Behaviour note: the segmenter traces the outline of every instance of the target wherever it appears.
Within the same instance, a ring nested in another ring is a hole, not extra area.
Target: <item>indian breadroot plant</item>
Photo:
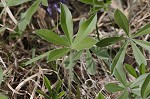
[[[115,57],[110,68],[111,73],[112,73],[119,82],[120,83],[110,83],[106,84],[105,88],[110,92],[116,92],[120,91],[123,93],[117,98],[122,99],[133,98],[137,98],[148,99],[150,96],[150,74],[147,72],[146,71],[147,62],[139,47],[137,47],[137,45],[142,46],[140,47],[147,49],[145,50],[150,50],[150,43],[146,41],[136,39],[137,37],[145,35],[150,33],[150,24],[148,24],[146,25],[135,33],[133,34],[130,33],[129,23],[126,17],[120,10],[116,9],[115,13],[114,14],[114,19],[118,26],[124,30],[126,35],[123,37],[114,37],[106,38],[97,43],[97,46],[101,46],[100,47],[109,45],[121,40],[123,40],[124,43]],[[138,71],[131,65],[127,64],[123,65],[123,63],[125,56],[127,47],[130,43],[133,51],[133,54],[137,63],[138,67]],[[127,81],[127,77],[125,72],[124,69],[131,75],[136,78],[135,79],[134,81]],[[108,42],[106,43],[104,43],[104,42]],[[102,45],[102,41],[103,43]]]
[[[88,49],[89,49],[98,42],[97,41],[97,40],[91,37],[88,37],[89,34],[95,29],[97,20],[97,15],[95,14],[91,15],[87,20],[83,20],[80,22],[79,29],[75,37],[73,34],[73,22],[71,13],[66,5],[62,4],[59,6],[61,7],[60,24],[62,29],[64,33],[64,35],[59,35],[56,33],[50,30],[44,29],[40,29],[35,31],[37,35],[38,35],[45,40],[54,44],[59,45],[59,47],[55,49],[53,49],[47,52],[32,59],[25,63],[25,65],[28,65],[42,58],[47,57],[47,61],[49,62],[57,59],[64,56],[68,56],[64,62],[64,63],[66,67],[69,71],[69,78],[68,85],[69,91],[67,92],[70,92],[68,95],[72,94],[71,93],[71,88],[72,77],[73,75],[72,70],[74,66],[79,59],[81,55],[83,50],[86,50],[87,52],[87,70],[89,74],[95,74],[96,69],[95,65],[91,65],[92,59],[91,60],[91,55]],[[39,93],[43,94],[42,92],[38,91]],[[71,96],[67,96],[69,97]]]

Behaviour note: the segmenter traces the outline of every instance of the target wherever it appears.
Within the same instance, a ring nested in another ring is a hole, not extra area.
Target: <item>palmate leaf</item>
[[[147,63],[146,59],[139,49],[133,41],[131,41],[131,45],[132,45],[133,52],[135,59],[139,66],[143,63],[145,65],[147,65]]]
[[[94,39],[89,37],[85,37],[84,39],[75,45],[73,45],[73,49],[78,50],[88,49],[92,47],[93,45],[97,43],[98,42]]]
[[[47,59],[48,61],[52,61],[64,56],[65,55],[71,50],[68,48],[61,48],[57,49],[51,50],[49,54]]]
[[[124,89],[124,88],[119,86],[115,83],[109,83],[105,85],[106,90],[109,92],[114,92],[123,91]]]
[[[115,22],[119,25],[119,27],[123,29],[128,36],[130,36],[129,31],[129,24],[128,20],[124,14],[118,9],[116,9],[114,14],[114,18]]]
[[[150,73],[146,78],[143,84],[142,83],[141,91],[141,95],[143,99],[146,99],[150,94]]]
[[[61,26],[70,44],[72,43],[73,37],[73,22],[71,13],[66,5],[62,4],[61,5],[61,19],[60,17]]]
[[[96,46],[101,47],[105,47],[113,44],[119,41],[124,40],[126,39],[123,37],[107,37],[109,38],[105,38],[99,41],[96,45]]]
[[[113,75],[114,68],[117,67],[123,66],[123,63],[125,55],[125,51],[127,47],[128,41],[126,41],[123,46],[122,46],[117,54],[114,59],[111,66],[111,72]]]
[[[84,38],[85,40],[85,37],[91,33],[95,28],[96,27],[97,15],[94,15],[92,16],[87,20],[84,22],[83,22],[79,28],[79,30],[75,39],[72,45],[75,46],[79,44],[77,43],[80,43]]]
[[[52,43],[65,46],[69,46],[70,45],[66,42],[68,41],[66,41],[58,35],[50,30],[44,29],[38,29],[40,30],[36,30],[37,35],[38,35],[45,40]]]
[[[136,33],[133,35],[132,34],[132,38],[133,38],[147,34],[150,34],[150,23],[146,25],[142,28]]]

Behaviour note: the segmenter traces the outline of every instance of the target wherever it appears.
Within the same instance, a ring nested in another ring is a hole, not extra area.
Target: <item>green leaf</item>
[[[141,91],[141,95],[143,99],[145,99],[149,96],[150,92],[150,73],[146,78],[143,84],[142,83]]]
[[[84,38],[85,40],[85,37],[89,35],[95,28],[96,27],[97,15],[94,15],[89,18],[89,19],[82,23],[80,27],[79,26],[79,30],[75,39],[72,45],[75,46],[79,44],[77,43],[80,43]]]
[[[145,79],[149,74],[150,73],[146,73],[140,76],[135,80],[133,82],[130,86],[132,88],[136,87],[137,86],[141,86],[145,80]]]
[[[125,38],[123,37],[107,37],[109,38],[105,38],[99,41],[96,45],[96,46],[101,47],[105,47],[109,45],[111,45],[118,42],[118,41],[125,40]]]
[[[126,69],[128,72],[130,74],[136,78],[138,77],[138,74],[137,74],[135,69],[133,68],[134,67],[128,64],[125,64]]]
[[[98,42],[94,39],[89,37],[85,37],[84,39],[75,45],[74,44],[73,42],[73,49],[78,50],[88,49],[92,47],[93,45],[97,43]]]
[[[55,44],[67,46],[69,46],[69,45],[65,40],[55,33],[50,30],[44,29],[38,29],[40,30],[36,30],[36,32],[40,37],[49,42],[51,42]]]
[[[3,73],[1,65],[0,67],[0,85],[1,85],[3,78]]]
[[[49,92],[51,96],[53,96],[53,92],[51,88],[51,84],[49,80],[45,75],[44,77],[44,83]]]
[[[126,91],[117,98],[119,99],[128,99],[128,95],[129,95],[128,91]]]
[[[139,66],[139,70],[141,76],[143,74],[146,73],[146,65],[145,65],[143,63]]]
[[[114,19],[115,21],[119,26],[120,27],[124,30],[127,35],[130,36],[129,31],[129,24],[128,20],[124,14],[118,9],[116,9],[114,15]]]
[[[104,95],[100,92],[99,92],[97,97],[95,98],[98,99],[105,99]]]
[[[119,86],[115,83],[109,83],[105,85],[105,87],[108,92],[113,92],[111,93],[120,91],[124,90],[124,88]]]
[[[41,2],[41,0],[38,0],[36,1],[28,8],[26,12],[22,14],[21,18],[18,24],[18,28],[20,31],[24,31],[27,25],[29,24],[31,19],[33,15],[37,10],[38,9]],[[19,1],[23,1],[25,0],[21,0]]]
[[[43,95],[45,97],[47,98],[45,99],[51,99],[51,97],[49,97],[46,93],[42,92],[44,91],[36,90],[37,93]]]
[[[122,83],[126,88],[127,84],[125,73],[123,70],[123,67],[120,66],[120,67],[114,69],[114,76],[117,77],[115,78],[121,82],[119,83]]]
[[[143,63],[145,65],[147,65],[146,59],[139,49],[138,48],[133,41],[131,41],[131,45],[132,45],[133,52],[135,59],[139,66],[140,65]]]
[[[65,55],[71,50],[68,48],[61,48],[59,49],[55,49],[50,52],[48,56],[48,61],[52,61],[64,56]]]
[[[86,53],[86,67],[87,71],[90,75],[94,75],[96,72],[97,67],[96,66],[95,61],[93,59],[91,54],[89,50],[87,50]]]
[[[8,97],[4,95],[0,94],[0,99],[8,99]]]
[[[133,39],[134,42],[144,48],[148,50],[149,52],[150,50],[150,42],[139,40],[137,40]]]
[[[61,26],[67,38],[71,45],[73,38],[73,22],[71,13],[66,5],[62,4],[61,5],[61,16],[60,23],[61,21]]]
[[[45,57],[49,55],[50,51],[49,51],[45,53],[36,57],[32,59],[31,59],[25,63],[25,67],[26,66],[32,63]]]
[[[125,53],[127,46],[128,42],[126,41],[123,46],[122,46],[117,54],[114,59],[111,66],[111,73],[113,73],[115,67],[118,67],[123,66],[124,56],[125,58]]]
[[[7,5],[10,6],[16,6],[22,4],[26,2],[30,1],[32,0],[15,0],[15,3],[14,0],[7,0]]]
[[[150,32],[149,33],[150,29],[150,23],[146,25],[142,28],[135,34],[132,36],[133,38],[147,34],[149,34]]]

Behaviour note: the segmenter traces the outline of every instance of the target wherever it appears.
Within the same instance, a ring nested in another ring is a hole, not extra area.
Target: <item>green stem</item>
[[[73,77],[73,72],[72,74],[73,65],[72,67],[73,63],[73,50],[71,50],[70,53],[70,58],[69,62],[70,60],[69,65],[70,68],[67,70],[69,70],[69,74],[68,85],[69,91],[68,98],[71,99],[71,95],[72,91],[71,88],[71,84]]]

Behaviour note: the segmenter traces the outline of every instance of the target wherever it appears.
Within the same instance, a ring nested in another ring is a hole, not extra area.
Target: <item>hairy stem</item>
[[[68,65],[69,69],[68,68],[69,72],[67,73],[69,73],[68,86],[69,90],[68,99],[71,99],[71,95],[72,91],[71,88],[71,84],[73,77],[73,72],[72,74],[73,70],[72,72],[73,66],[72,67],[73,63],[73,50],[71,50],[70,53],[69,66]]]

